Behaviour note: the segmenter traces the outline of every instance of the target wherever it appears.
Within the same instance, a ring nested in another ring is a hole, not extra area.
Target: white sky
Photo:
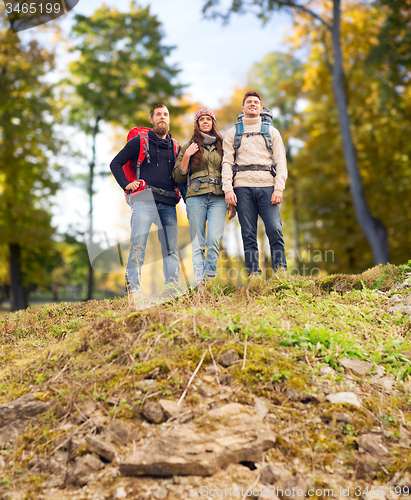
[[[225,26],[218,20],[204,20],[201,11],[203,0],[139,0],[142,6],[151,5],[151,13],[157,16],[162,25],[164,35],[163,44],[175,46],[168,61],[176,64],[181,70],[178,79],[179,83],[187,84],[186,92],[193,99],[212,109],[220,107],[229,98],[235,86],[243,84],[247,73],[254,62],[260,61],[269,52],[282,49],[282,41],[291,25],[290,19],[285,15],[276,14],[264,28],[254,14],[233,17],[229,24]],[[94,199],[94,218],[96,230],[108,234],[111,240],[120,239],[129,232],[128,212],[122,207],[125,203],[122,191],[110,176],[96,180],[97,193]],[[59,193],[53,221],[60,233],[65,231],[69,225],[81,230],[87,229],[88,201],[85,190],[70,187]],[[104,3],[100,0],[80,0],[79,4],[67,15],[57,21],[68,34],[75,13],[90,15]],[[101,134],[98,143],[98,163],[109,170],[109,164],[113,156],[113,147],[107,139],[111,134]],[[129,6],[129,0],[105,0],[106,4],[125,11]],[[84,149],[86,155],[90,155],[90,143],[73,137],[79,148]],[[79,164],[72,162],[72,169],[78,172]],[[86,161],[82,170],[87,168]]]
[[[221,104],[221,100],[228,97],[233,86],[244,78],[253,63],[259,61],[269,52],[280,49],[285,32],[291,25],[289,17],[283,14],[277,14],[264,28],[254,14],[233,17],[229,24],[225,26],[218,20],[204,20],[201,11],[203,0],[140,0],[140,5],[150,5],[150,12],[157,16],[162,25],[166,44],[177,47],[172,51],[169,61],[177,64],[182,70],[179,77],[181,83],[189,84],[187,92],[210,108],[216,108]],[[72,12],[90,15],[104,3],[100,0],[81,0]],[[129,6],[129,0],[105,0],[105,4],[126,11]],[[71,22],[73,15],[69,14],[61,24],[66,27]]]

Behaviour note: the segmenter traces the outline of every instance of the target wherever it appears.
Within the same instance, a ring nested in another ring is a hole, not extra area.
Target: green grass
[[[388,315],[388,297],[377,292],[378,288],[388,291],[411,270],[409,264],[403,266],[378,266],[359,276],[334,276],[327,281],[284,274],[238,289],[213,284],[203,295],[192,292],[166,304],[138,312],[132,310],[126,298],[35,307],[0,318],[0,403],[5,403],[29,392],[35,392],[38,398],[51,401],[53,405],[47,413],[34,419],[14,450],[15,466],[7,466],[3,476],[19,485],[15,468],[29,475],[26,457],[34,454],[48,456],[59,440],[67,438],[69,431],[60,428],[62,421],[74,423],[79,411],[89,399],[94,401],[106,416],[141,422],[140,409],[144,401],[167,397],[176,401],[182,394],[192,373],[206,351],[205,359],[197,377],[201,378],[214,359],[229,349],[235,349],[240,361],[223,372],[231,377],[232,400],[249,405],[255,396],[265,397],[270,409],[284,428],[296,422],[306,427],[304,433],[290,436],[293,442],[281,439],[272,454],[275,460],[301,458],[316,467],[325,467],[338,457],[347,468],[354,467],[355,437],[376,425],[369,412],[373,413],[393,435],[398,435],[400,421],[411,427],[411,397],[408,389],[411,373],[409,354],[410,318]],[[315,396],[323,383],[332,383],[340,390],[346,390],[347,377],[339,363],[342,356],[362,359],[384,366],[387,374],[397,379],[397,391],[391,397],[368,379],[356,381],[363,396],[365,409],[344,409],[353,415],[353,423],[342,426],[338,441],[327,426],[312,423],[313,419],[332,419],[330,404],[323,399],[311,406],[307,423],[302,418],[306,407],[299,403],[290,403],[284,394],[288,386]],[[319,378],[319,369],[327,364],[336,370],[332,376]],[[200,401],[196,392],[189,392],[185,403],[196,407]],[[398,446],[399,458],[407,451]],[[335,284],[344,282],[345,290]]]

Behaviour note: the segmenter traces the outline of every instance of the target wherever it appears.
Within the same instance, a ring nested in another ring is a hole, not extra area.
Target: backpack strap
[[[195,192],[199,192],[200,184],[204,183],[208,183],[217,185],[222,186],[222,181],[219,179],[208,177],[203,177],[201,178],[197,178],[193,180],[187,180],[187,184],[188,186],[191,184],[196,184],[196,186],[194,189]]]
[[[172,139],[173,143],[174,161],[176,161],[178,155],[180,150],[180,146],[177,141],[174,138]]]
[[[269,132],[269,128],[272,124],[272,114],[269,109],[264,107],[262,113],[260,114],[262,121],[261,129],[261,133],[265,140],[266,146],[270,154],[272,162],[271,168],[271,172],[274,178],[276,175],[276,167],[273,155],[272,148],[272,140],[271,136]]]
[[[154,192],[163,196],[178,199],[178,195],[176,191],[168,191],[161,188],[158,188],[153,186],[147,185],[147,188],[153,192]]]
[[[128,192],[126,196],[126,200],[127,199],[127,195],[131,196],[131,199],[135,196],[139,194],[146,189],[166,197],[170,197],[173,198],[178,199],[178,193],[175,191],[169,191],[149,185],[143,180],[140,180],[141,184],[142,184],[139,189],[133,192]]]
[[[148,165],[151,161],[149,153],[149,145],[148,132],[144,130],[139,132],[138,136],[140,140],[140,145],[138,158],[134,160],[134,164],[136,173],[136,180],[138,181],[140,178],[140,171],[141,165],[146,157]]]
[[[241,145],[242,137],[244,133],[244,127],[243,120],[244,114],[242,111],[238,116],[238,121],[235,125],[234,148],[234,164],[232,169],[233,171],[233,181],[236,174],[236,169],[238,166],[238,152],[239,148]]]
[[[254,132],[244,133],[244,126],[243,121],[244,113],[240,113],[238,116],[238,121],[235,126],[234,147],[234,163],[232,167],[233,175],[232,179],[234,183],[235,174],[239,171],[253,170],[270,171],[274,178],[276,175],[276,167],[272,150],[272,139],[268,128],[272,125],[272,114],[270,110],[264,107],[260,114],[261,118],[261,130],[258,132]],[[254,135],[261,135],[263,136],[273,164],[269,167],[260,165],[249,165],[238,167],[238,152],[241,145],[242,137],[245,134],[247,138]]]

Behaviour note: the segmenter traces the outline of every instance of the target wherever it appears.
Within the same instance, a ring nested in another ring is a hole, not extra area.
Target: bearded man
[[[117,182],[127,193],[128,202],[132,209],[131,224],[131,241],[130,252],[126,272],[126,288],[128,293],[135,295],[141,294],[141,269],[144,262],[146,248],[149,231],[153,223],[157,225],[163,260],[163,269],[165,280],[165,293],[172,295],[179,282],[179,263],[177,251],[177,222],[176,205],[178,201],[175,182],[172,176],[175,159],[173,141],[172,137],[169,133],[170,119],[169,111],[162,102],[154,106],[150,112],[150,120],[153,129],[148,131],[148,151],[143,161],[139,167],[139,174],[136,181],[130,182],[124,173],[123,166],[129,161],[136,162],[139,155],[141,143],[140,137],[135,137],[129,140],[125,146],[111,162],[110,168]],[[144,190],[138,189],[146,185]]]

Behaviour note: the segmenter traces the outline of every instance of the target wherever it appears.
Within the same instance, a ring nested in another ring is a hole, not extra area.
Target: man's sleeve
[[[118,184],[125,190],[125,188],[130,182],[124,174],[123,167],[128,161],[138,157],[140,149],[140,137],[134,137],[128,141],[124,147],[115,157],[110,164],[110,168]]]
[[[233,190],[233,176],[232,167],[234,164],[234,144],[235,126],[227,131],[224,137],[223,144],[223,151],[222,174],[222,181],[223,185],[222,188],[225,194],[226,193]]]
[[[285,149],[282,138],[278,130],[273,127],[270,127],[270,134],[272,138],[272,147],[274,160],[276,167],[275,189],[283,191],[285,189],[285,185],[288,175]]]

